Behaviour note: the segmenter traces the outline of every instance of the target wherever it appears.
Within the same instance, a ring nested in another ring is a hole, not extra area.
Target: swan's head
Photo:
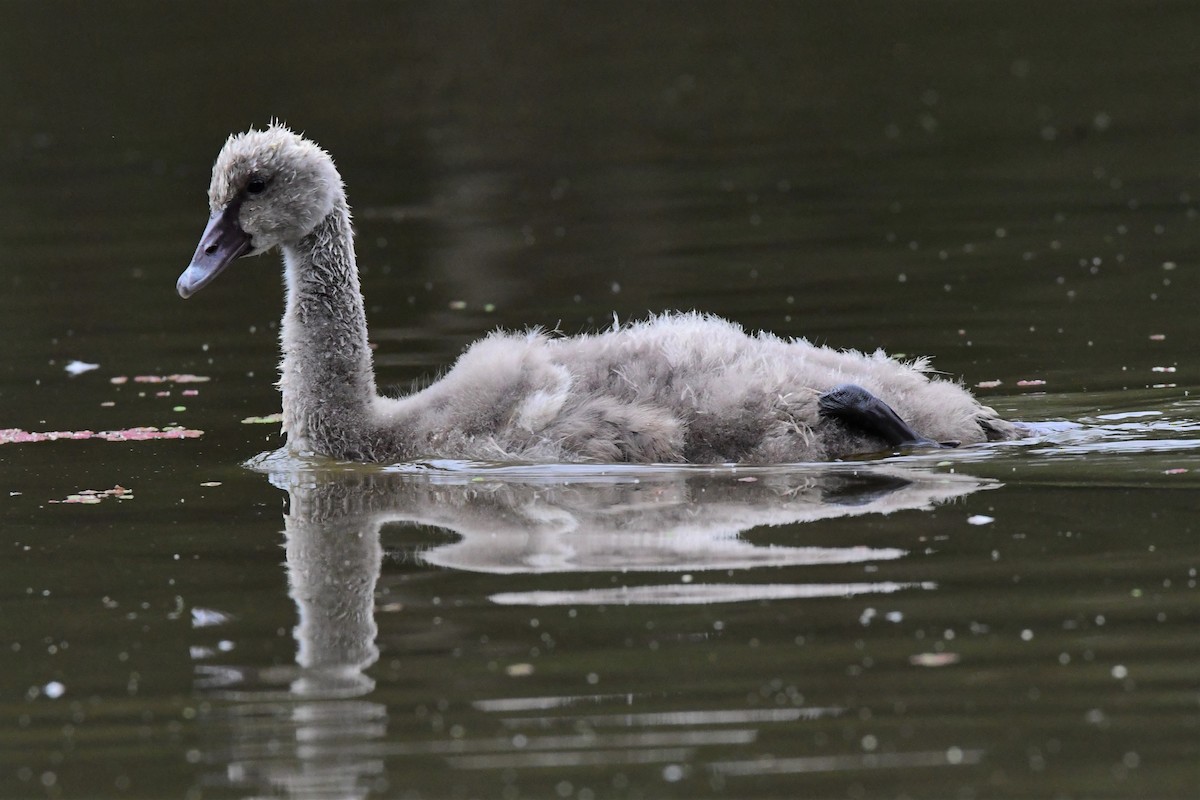
[[[261,254],[275,247],[293,244],[308,234],[333,210],[336,200],[343,192],[341,179],[329,155],[314,143],[294,133],[281,124],[273,124],[264,130],[251,130],[228,139],[215,162],[209,192],[211,216],[192,260],[177,282],[178,293],[185,299],[205,286],[238,257]]]

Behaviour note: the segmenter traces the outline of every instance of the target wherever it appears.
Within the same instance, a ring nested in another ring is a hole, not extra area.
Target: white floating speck
[[[78,375],[93,370],[98,369],[101,365],[94,363],[90,363],[77,360],[73,360],[64,367],[65,371],[72,376]]]
[[[967,520],[968,524],[979,526],[989,524],[995,521],[995,518],[990,516],[977,514],[970,516]]]
[[[914,666],[931,667],[936,667],[949,666],[960,662],[960,657],[957,653],[947,652],[941,652],[939,653],[922,653],[913,655],[909,657],[909,663]]]
[[[191,608],[192,628],[203,628],[226,624],[235,618],[231,615],[221,611],[200,607]]]

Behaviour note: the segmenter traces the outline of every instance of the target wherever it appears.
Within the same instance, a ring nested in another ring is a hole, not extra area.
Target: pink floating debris
[[[1164,474],[1169,475],[1173,475],[1184,474],[1189,472],[1189,468],[1172,468],[1164,471]]]
[[[172,383],[176,384],[193,383],[201,383],[211,381],[210,377],[191,374],[171,374],[166,376],[152,375],[143,375],[135,376],[131,379],[127,376],[117,376],[110,378],[110,383],[117,385],[123,385],[131,380],[136,383],[151,384]]]
[[[53,441],[61,439],[88,439],[96,435],[90,431],[62,431],[40,432],[29,432],[19,429],[0,429],[0,444],[21,443],[48,441]]]
[[[1031,379],[1027,380],[1020,380],[1015,384],[1019,387],[1033,387],[1046,385],[1046,381],[1039,379]]]
[[[1155,341],[1164,341],[1166,338],[1165,334],[1151,334],[1149,337],[1150,340]]]
[[[176,427],[160,428],[149,426],[118,430],[94,432],[94,430],[31,432],[20,429],[0,429],[0,444],[19,444],[49,441],[99,439],[107,441],[142,441],[156,439],[171,439],[198,438],[203,435],[203,431]]]
[[[210,377],[191,374],[172,374],[170,375],[162,376],[148,375],[136,376],[132,379],[138,383],[198,383],[211,381]]]
[[[195,389],[185,389],[187,390],[182,390],[181,394],[186,397],[199,396],[199,391]]]
[[[85,490],[72,494],[61,500],[49,500],[48,503],[55,504],[98,504],[104,499],[115,497],[119,500],[134,499],[133,491],[117,484],[113,489],[101,490]]]
[[[1164,373],[1175,373],[1177,370],[1177,368],[1173,366],[1155,366],[1151,368],[1151,372]]]
[[[101,498],[91,495],[72,494],[61,500],[49,500],[48,503],[53,504],[97,504],[101,502]]]
[[[151,426],[144,426],[115,431],[107,431],[96,434],[96,438],[101,438],[107,441],[142,441],[158,439],[169,439],[198,438],[203,435],[203,431],[186,429],[181,427],[169,427],[161,429]]]

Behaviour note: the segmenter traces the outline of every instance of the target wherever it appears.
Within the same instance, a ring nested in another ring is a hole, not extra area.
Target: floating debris
[[[1164,373],[1175,373],[1177,370],[1177,368],[1173,366],[1155,366],[1151,368],[1151,372]]]
[[[262,424],[281,423],[283,419],[282,411],[265,416],[253,416],[242,419],[242,424]]]
[[[1041,379],[1030,379],[1026,380],[1020,380],[1015,383],[1019,387],[1033,387],[1046,385],[1046,381]]]
[[[90,371],[98,369],[100,365],[96,363],[90,363],[77,360],[73,360],[64,367],[65,371],[72,377]]]
[[[211,381],[210,377],[191,374],[172,374],[165,376],[135,376],[133,380],[138,383],[173,383],[177,384],[186,383],[199,383]]]
[[[987,515],[977,514],[978,515],[973,515],[967,518],[967,523],[971,525],[980,526],[989,524],[995,521],[995,518]]]
[[[133,491],[118,485],[111,489],[103,490],[85,490],[69,495],[64,500],[48,500],[52,504],[99,504],[102,500],[115,497],[119,500],[133,499]]]
[[[157,439],[173,439],[198,438],[203,435],[203,431],[176,427],[159,428],[151,426],[143,426],[111,431],[61,431],[31,432],[20,429],[0,429],[0,445],[9,444],[21,444],[47,441],[101,439],[107,441],[141,441]]]
[[[191,610],[192,628],[204,628],[227,624],[235,620],[235,616],[229,613],[213,609],[201,607],[193,607]]]
[[[1167,338],[1164,334],[1158,333],[1160,334],[1151,334],[1148,338],[1152,341],[1163,341]]]
[[[1184,474],[1189,472],[1189,468],[1171,468],[1163,471],[1165,475],[1173,475]]]
[[[1002,381],[998,379],[994,380],[989,380],[978,382],[975,386],[976,388],[987,389],[996,388],[1002,385]]]
[[[125,384],[131,380],[136,383],[150,384],[171,383],[177,384],[210,382],[210,377],[191,374],[171,374],[166,376],[148,375],[135,376],[131,379],[127,376],[115,376],[109,379],[111,384],[118,385]]]
[[[214,487],[218,487],[222,485],[222,481],[206,481],[200,483],[200,486],[208,488]]]

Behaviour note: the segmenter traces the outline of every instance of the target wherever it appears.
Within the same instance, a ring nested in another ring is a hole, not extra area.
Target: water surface
[[[1200,699],[1197,580],[1197,249],[1198,12],[1188,3],[661,4],[203,4],[150,13],[144,4],[8,3],[0,44],[0,318],[0,428],[52,431],[184,426],[200,438],[138,442],[66,441],[0,445],[0,797],[738,797],[1193,797],[1200,782]],[[756,468],[560,467],[431,462],[378,470],[275,457],[278,425],[242,422],[279,410],[273,383],[281,281],[274,256],[243,262],[186,304],[173,291],[205,221],[208,169],[225,135],[276,116],[308,132],[334,154],[349,186],[380,383],[401,390],[437,375],[471,341],[495,326],[588,330],[667,308],[710,310],[748,326],[844,347],[929,356],[1007,415],[1035,423],[1036,436],[1019,443],[843,464]],[[120,486],[130,491],[85,504],[52,502]],[[204,383],[135,381],[184,374]],[[73,359],[100,365],[72,378]]]

